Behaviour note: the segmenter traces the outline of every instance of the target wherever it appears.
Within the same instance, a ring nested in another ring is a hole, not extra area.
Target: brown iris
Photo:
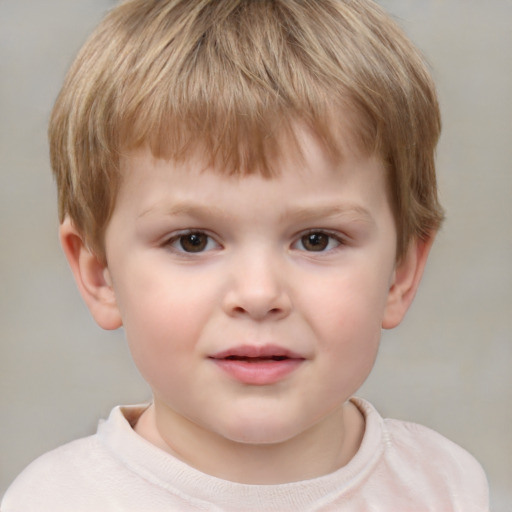
[[[329,238],[330,238],[327,234],[319,232],[313,232],[305,235],[301,237],[301,242],[304,248],[309,251],[322,251],[326,249],[329,243]]]
[[[195,232],[180,236],[179,242],[181,247],[184,251],[193,253],[202,251],[206,248],[208,241],[208,237],[206,234],[198,232]]]

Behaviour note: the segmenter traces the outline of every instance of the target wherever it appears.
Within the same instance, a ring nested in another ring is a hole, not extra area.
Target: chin
[[[269,418],[244,418],[242,422],[240,420],[229,425],[225,425],[220,434],[225,438],[231,441],[244,444],[260,445],[277,444],[285,442],[300,434],[302,430],[298,426],[298,422],[288,421],[283,421],[283,419]]]

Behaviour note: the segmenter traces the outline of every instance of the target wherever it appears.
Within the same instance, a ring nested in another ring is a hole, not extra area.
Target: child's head
[[[397,259],[401,258],[412,238],[426,238],[437,229],[443,216],[437,200],[433,153],[439,136],[440,120],[434,87],[419,53],[381,9],[370,1],[317,0],[312,3],[292,0],[160,0],[131,0],[114,9],[91,36],[71,69],[55,107],[50,126],[51,159],[58,184],[61,221],[68,216],[94,252],[104,259],[104,234],[112,214],[123,175],[120,157],[128,150],[148,144],[154,156],[182,162],[198,154],[226,174],[261,173],[268,177],[279,173],[279,157],[285,145],[300,151],[296,126],[308,126],[331,157],[343,159],[339,134],[349,132],[352,143],[369,155],[377,155],[385,165],[387,187],[397,229]]]
[[[346,402],[365,380],[375,360],[382,330],[399,324],[414,296],[441,213],[437,203],[433,156],[439,130],[439,116],[434,90],[422,60],[395,25],[370,1],[329,0],[133,0],[113,11],[90,39],[72,69],[56,105],[50,127],[53,166],[58,180],[61,217],[61,240],[81,292],[98,324],[108,330],[123,326],[134,361],[153,392],[153,404],[138,425],[138,432],[159,446],[174,446],[181,458],[214,475],[255,483],[287,481],[309,477],[342,465],[354,455],[362,429],[361,418]],[[295,465],[258,465],[259,457],[278,444],[279,461],[293,461],[281,451],[335,453],[335,460],[310,473]],[[227,451],[237,459],[245,452],[256,465],[254,474],[242,478],[239,465],[228,463]]]

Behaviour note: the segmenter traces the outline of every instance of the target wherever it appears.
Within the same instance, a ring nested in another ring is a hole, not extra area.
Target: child
[[[214,510],[219,511],[488,511],[487,483],[479,464],[465,451],[426,427],[382,418],[369,403],[353,397],[372,369],[382,331],[399,325],[413,299],[443,213],[437,199],[433,156],[441,125],[434,87],[421,57],[395,24],[370,0],[130,0],[113,9],[86,43],[67,77],[50,122],[51,160],[58,183],[62,244],[81,293],[97,323],[106,330],[124,327],[133,358],[153,392],[152,404],[115,408],[95,435],[69,444],[39,458],[20,475],[3,499],[2,511]]]

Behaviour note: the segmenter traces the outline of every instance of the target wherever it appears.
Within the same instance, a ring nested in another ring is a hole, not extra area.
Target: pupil
[[[302,237],[302,242],[304,246],[307,250],[314,251],[322,251],[327,247],[328,243],[328,236],[324,234],[320,233],[311,233]]]
[[[207,242],[207,238],[204,234],[198,233],[193,233],[183,236],[180,240],[180,244],[183,249],[188,252],[199,252],[203,250],[206,246]]]

